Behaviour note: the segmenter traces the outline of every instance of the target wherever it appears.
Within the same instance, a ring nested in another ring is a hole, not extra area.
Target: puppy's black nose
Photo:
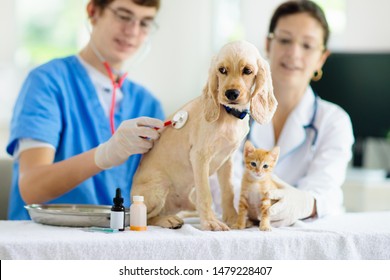
[[[228,89],[230,90],[226,90],[225,95],[228,99],[232,101],[236,100],[240,93],[240,91],[236,89]]]

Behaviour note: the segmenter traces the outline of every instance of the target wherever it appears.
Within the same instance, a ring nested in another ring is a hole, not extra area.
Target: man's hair
[[[134,3],[141,6],[151,7],[155,7],[157,11],[160,7],[160,0],[130,0]],[[92,2],[95,6],[100,8],[103,10],[111,3],[115,1],[116,0],[92,0]]]

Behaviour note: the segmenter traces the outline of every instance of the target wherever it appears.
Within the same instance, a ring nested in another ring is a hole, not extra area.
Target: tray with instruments
[[[35,222],[48,225],[78,227],[110,227],[110,216],[111,206],[105,205],[72,204],[33,204],[25,206],[31,218]],[[125,226],[129,225],[130,218],[129,213],[129,209],[126,208],[125,213]]]

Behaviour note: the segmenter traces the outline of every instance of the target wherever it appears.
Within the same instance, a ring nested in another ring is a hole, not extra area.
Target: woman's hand
[[[278,178],[279,177],[273,176],[274,181],[280,188],[269,191],[269,196],[271,200],[279,200],[269,208],[270,218],[272,226],[276,227],[287,226],[291,225],[300,219],[303,219],[311,217],[315,215],[316,211],[315,199],[309,192],[300,190],[290,185]]]

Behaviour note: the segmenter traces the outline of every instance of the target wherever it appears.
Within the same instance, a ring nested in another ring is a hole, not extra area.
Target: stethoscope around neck
[[[308,132],[307,130],[311,129],[313,132],[313,138],[311,142],[311,149],[314,150],[314,148],[317,142],[318,134],[318,129],[315,125],[318,109],[318,102],[319,98],[317,94],[316,93],[312,93],[314,94],[314,98],[313,113],[310,119],[310,120],[309,124],[303,126],[303,130],[304,128],[306,135],[306,139],[308,136]],[[246,138],[247,140],[250,139],[251,130],[249,130],[249,132]],[[249,122],[249,126],[252,127],[253,121],[252,117]],[[280,158],[279,161],[281,160]],[[300,147],[303,143],[300,146],[299,144]]]
[[[92,36],[90,40],[90,45],[93,52],[99,60],[103,65],[107,73],[112,84],[112,95],[110,107],[109,117],[110,129],[113,135],[115,131],[115,114],[116,98],[116,94],[117,90],[121,88],[127,76],[127,72],[117,71],[111,67],[109,63],[103,56],[99,51],[92,40]],[[151,43],[148,37],[144,43],[145,48],[143,48],[136,59],[132,61],[134,66],[135,65],[144,59],[149,52],[151,48]],[[87,20],[86,19],[85,24],[90,37],[92,32]],[[117,76],[117,78],[114,77]]]
[[[313,151],[314,151],[318,136],[318,129],[315,125],[316,117],[317,117],[318,107],[319,98],[317,94],[313,93],[314,94],[314,98],[313,113],[310,120],[309,124],[302,126],[305,131],[306,136],[304,141],[299,145],[295,148],[286,154],[282,157],[279,158],[279,162],[280,162],[290,155],[296,151],[304,145],[308,139],[308,130],[312,130],[314,135],[313,136],[310,147],[312,152]]]
[[[128,72],[117,71],[111,67],[109,63],[101,54],[96,47],[92,40],[90,42],[91,49],[103,65],[107,73],[112,84],[112,96],[109,116],[111,133],[114,134],[115,130],[115,124],[114,120],[115,118],[116,94],[117,90],[121,88],[127,76]],[[149,53],[151,48],[151,44],[148,38],[144,43],[144,47],[138,55],[138,57],[133,61],[133,65],[135,65],[141,61],[146,57],[147,53]],[[116,74],[117,78],[114,78]]]
[[[110,66],[108,62],[104,61],[103,64],[108,74],[112,84],[112,96],[111,101],[109,118],[110,120],[110,125],[111,133],[114,134],[115,130],[115,126],[114,117],[116,101],[116,90],[121,88],[123,83],[126,78],[127,74],[127,72],[121,75],[118,75],[118,78],[116,79]]]
[[[107,73],[112,84],[112,95],[110,107],[109,118],[111,133],[114,134],[115,130],[115,114],[116,98],[116,94],[117,90],[121,88],[125,79],[126,79],[127,73],[127,72],[122,73],[114,70],[97,49],[91,39],[90,44],[91,48],[103,65]],[[114,78],[116,74],[117,78]]]
[[[313,149],[317,141],[318,135],[318,130],[315,124],[318,108],[318,100],[319,98],[317,94],[315,92],[314,95],[314,104],[313,113],[311,118],[309,124],[308,124],[302,127],[305,129],[306,132],[309,128],[310,129],[313,131],[314,135],[312,141],[311,146]],[[306,133],[307,135],[307,132]]]

